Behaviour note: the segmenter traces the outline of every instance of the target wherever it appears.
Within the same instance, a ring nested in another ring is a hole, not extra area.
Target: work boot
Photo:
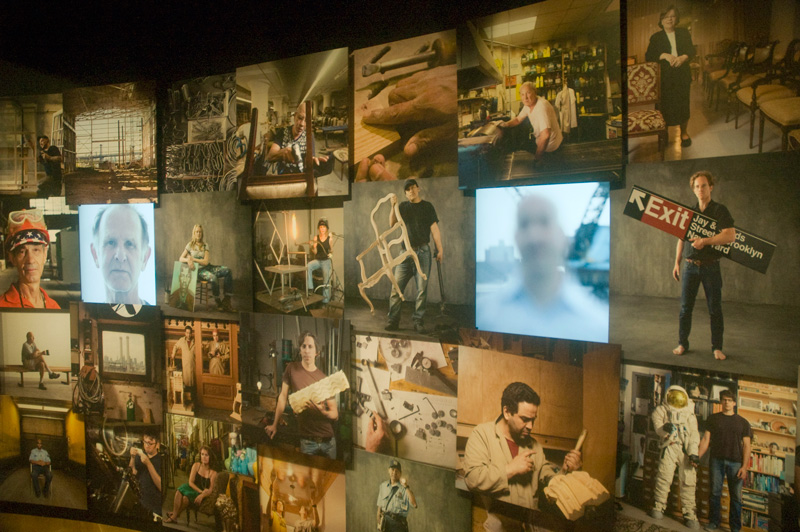
[[[60,373],[54,372],[50,372],[49,375],[49,379],[54,380],[52,379],[57,379],[60,377]]]
[[[417,333],[424,334],[426,331],[424,325],[422,321],[416,321],[414,324],[414,329]]]
[[[398,331],[399,329],[399,323],[391,322],[389,322],[384,328],[385,331],[390,331],[388,332],[394,331]]]
[[[44,390],[46,391],[47,389],[43,382],[40,382],[38,387],[40,390]]]
[[[222,300],[221,305],[222,309],[225,311],[229,312],[233,312],[233,310],[230,296],[226,294]]]

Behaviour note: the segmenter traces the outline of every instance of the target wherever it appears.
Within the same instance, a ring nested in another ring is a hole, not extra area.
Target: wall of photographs
[[[798,503],[796,475],[800,234],[798,167],[800,163],[800,7],[790,0],[744,3],[683,0],[670,8],[648,0],[548,0],[467,20],[429,33],[335,42],[328,50],[237,64],[177,79],[132,79],[52,93],[0,95],[0,215],[3,231],[0,290],[0,529],[48,525],[42,515],[142,530],[173,528],[215,531],[474,530],[681,530],[710,525],[747,530],[789,530]],[[721,488],[721,458],[738,465]]]

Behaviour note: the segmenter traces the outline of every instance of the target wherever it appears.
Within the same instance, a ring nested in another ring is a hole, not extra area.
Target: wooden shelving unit
[[[785,481],[785,470],[786,456],[794,454],[795,445],[797,388],[739,380],[738,394],[738,414],[747,419],[751,426],[752,436],[752,447],[748,475],[744,483],[743,493],[742,530],[749,531],[766,531],[769,526],[768,500],[770,494],[779,494]]]

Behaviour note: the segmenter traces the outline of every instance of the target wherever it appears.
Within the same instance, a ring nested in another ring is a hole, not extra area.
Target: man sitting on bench
[[[46,371],[50,379],[56,379],[60,377],[60,373],[51,372],[43,357],[50,354],[46,351],[40,351],[37,347],[34,341],[34,336],[32,332],[28,332],[26,336],[27,340],[22,347],[22,364],[26,371],[39,371],[40,375],[39,389],[46,390],[43,380]]]

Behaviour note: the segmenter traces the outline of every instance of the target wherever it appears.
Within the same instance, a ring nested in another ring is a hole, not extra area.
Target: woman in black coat
[[[679,17],[677,9],[673,6],[669,6],[660,16],[659,26],[662,30],[652,35],[645,55],[646,61],[659,61],[661,76],[661,102],[660,109],[668,126],[680,125],[681,135],[681,147],[687,147],[691,145],[691,139],[687,132],[688,121],[690,116],[690,96],[691,74],[689,59],[694,56],[695,51],[689,31],[684,28],[677,28]]]

